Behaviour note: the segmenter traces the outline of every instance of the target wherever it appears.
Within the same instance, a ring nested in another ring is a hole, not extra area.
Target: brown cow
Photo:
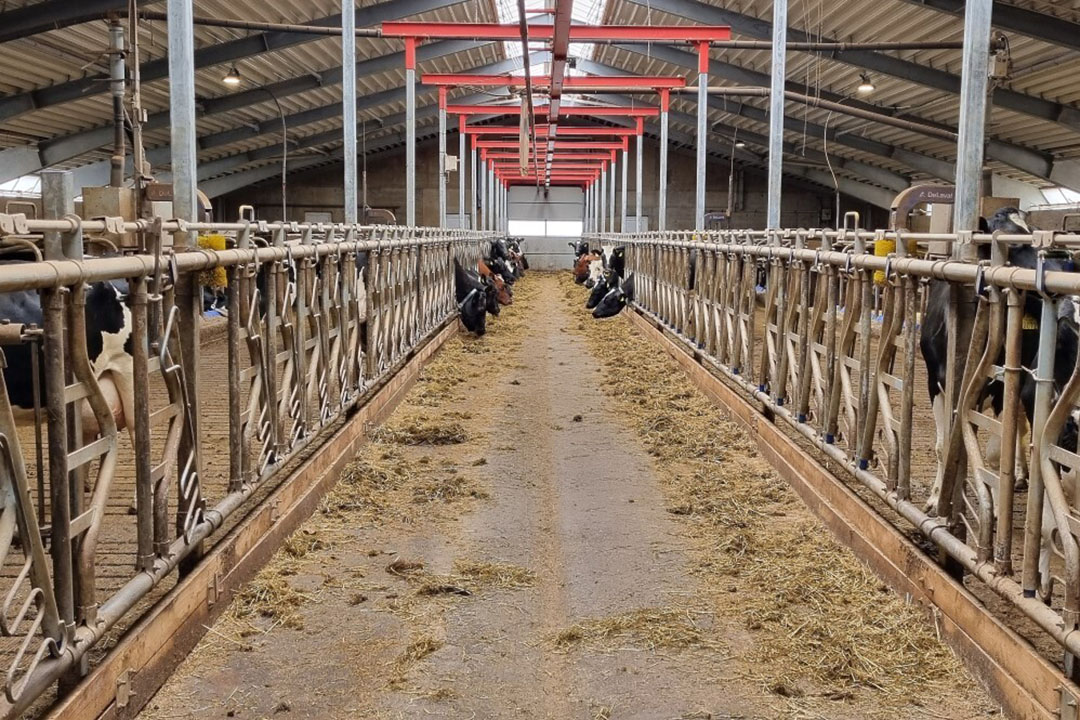
[[[508,286],[500,275],[492,271],[485,261],[481,259],[478,264],[477,269],[481,276],[487,278],[489,282],[493,283],[496,289],[496,298],[499,304],[504,305],[508,305],[512,304],[512,295]]]
[[[592,263],[597,262],[602,266],[602,257],[598,254],[588,253],[577,258],[573,267],[574,281],[578,284],[583,284],[589,279],[592,271]]]

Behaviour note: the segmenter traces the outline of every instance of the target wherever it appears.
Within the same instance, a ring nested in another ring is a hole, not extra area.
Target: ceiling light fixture
[[[857,87],[857,93],[861,95],[867,95],[871,93],[876,89],[868,74],[864,72],[860,74],[860,83]]]
[[[737,141],[734,143],[734,147],[739,149],[744,148],[746,147],[746,143],[743,141]]]
[[[240,74],[236,67],[232,66],[228,73],[222,78],[222,82],[226,85],[232,87],[240,85],[242,79]]]

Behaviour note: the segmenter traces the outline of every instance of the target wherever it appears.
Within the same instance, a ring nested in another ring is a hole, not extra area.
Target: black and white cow
[[[126,281],[116,280],[88,285],[85,295],[85,324],[87,349],[92,371],[112,415],[118,431],[128,429],[133,444],[135,408],[132,345],[132,318],[128,303],[128,287]],[[35,397],[33,379],[33,357],[30,344],[7,345],[3,350],[7,366],[2,373],[16,424],[34,424]],[[44,327],[40,295],[35,291],[0,292],[0,322],[19,323]],[[85,443],[100,435],[99,423],[86,399],[78,402]],[[39,353],[39,378],[37,403],[43,410],[48,403],[44,379],[44,353]],[[135,511],[133,498],[129,511]]]
[[[586,309],[594,309],[601,302],[608,292],[614,289],[619,285],[620,277],[612,270],[606,270],[599,281],[595,283],[591,290],[589,297],[585,305]]]
[[[607,292],[593,310],[593,317],[599,319],[615,316],[630,302],[634,299],[634,275],[632,274],[626,278],[617,282],[616,286]]]
[[[578,241],[576,242],[568,242],[568,246],[574,251],[575,262],[583,256],[589,254],[590,250],[589,242],[585,241]]]
[[[603,267],[614,272],[619,278],[623,278],[625,274],[625,264],[626,246],[603,246],[602,251]]]
[[[460,317],[467,330],[481,337],[486,331],[486,323],[488,284],[479,274],[467,270],[455,259],[455,291]]]
[[[926,310],[920,330],[920,348],[927,370],[928,390],[936,426],[935,447],[938,462],[936,475],[926,505],[929,511],[937,506],[942,488],[947,438],[945,434],[946,423],[944,390],[948,371],[946,361],[948,330],[946,321],[949,302],[949,283],[934,280],[929,283]],[[1034,412],[1036,385],[1033,372],[1036,367],[1040,332],[1037,323],[1041,316],[1041,299],[1034,293],[1026,293],[1024,299],[1025,320],[1021,335],[1021,366],[1027,371],[1020,374],[1020,400],[1024,419],[1030,425]],[[1077,324],[1080,319],[1080,307],[1072,297],[1065,297],[1060,300],[1057,320],[1058,340],[1055,355],[1054,392],[1060,392],[1068,380],[1075,365],[1080,341]],[[1003,208],[981,224],[981,231],[1017,235],[1031,233],[1017,208]],[[1043,546],[1040,559],[1040,569],[1043,597],[1049,597],[1049,544],[1057,523],[1047,509],[1043,519]],[[1028,244],[1009,248],[1007,262],[1012,266],[1033,269],[1038,265],[1038,251]],[[1004,402],[1004,386],[999,380],[987,381],[979,405],[989,404],[995,414],[1001,414]],[[1046,254],[1042,266],[1048,271],[1073,271],[1073,258],[1059,254]],[[1058,444],[1073,452],[1076,448],[1077,426],[1075,418],[1070,418],[1057,440]],[[1017,476],[1021,481],[1026,475],[1026,443],[1022,443],[1017,454]],[[995,441],[987,447],[987,460],[993,464],[1000,451]],[[984,245],[979,250],[986,260],[990,249]],[[994,363],[1004,365],[1004,350]],[[997,506],[996,489],[993,500]]]

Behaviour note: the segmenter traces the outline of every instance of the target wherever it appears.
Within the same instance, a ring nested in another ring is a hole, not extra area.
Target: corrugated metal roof
[[[815,36],[850,41],[961,40],[963,18],[900,0],[790,0],[790,25]],[[97,21],[0,44],[0,99],[102,73],[108,41],[105,21]],[[1006,88],[1080,110],[1080,51],[1008,31],[1013,67]],[[0,123],[0,148],[19,147],[107,125],[112,113],[108,95],[100,93],[61,104],[40,108]],[[283,80],[322,73],[340,66],[340,41],[337,37],[312,36],[312,40],[235,62],[243,81],[242,91]],[[957,95],[899,78],[871,72],[875,90],[866,100],[889,112],[955,127],[959,112]],[[988,130],[996,139],[1030,148],[1060,160],[1080,158],[1080,133],[1062,124],[1000,107],[992,108]],[[790,102],[788,115],[803,122],[951,161],[956,147],[940,139]],[[261,101],[228,113],[200,116],[197,131],[202,136],[275,120],[280,112],[289,115],[342,102],[340,85],[328,85]],[[195,0],[196,15],[300,23],[338,13],[339,0],[288,0],[272,3],[255,0]],[[820,54],[790,52],[788,77],[812,95],[825,91],[853,98],[861,69]],[[926,177],[894,159],[848,147],[836,141],[826,144],[815,134],[789,130],[785,137],[798,148],[828,152],[831,157],[855,160],[920,179]],[[643,54],[608,46],[596,46],[594,60],[632,73],[686,76],[695,83],[696,73]],[[603,21],[616,24],[686,24],[690,21],[629,0],[607,0]],[[494,43],[420,64],[423,72],[462,72],[506,57],[503,45]],[[420,20],[493,22],[498,18],[494,0],[466,0],[459,4],[408,18]],[[886,54],[959,75],[962,56],[959,50],[921,50]],[[202,162],[281,144],[276,131],[205,149],[199,156]],[[1080,23],[1080,0],[1009,0],[1009,5]],[[220,82],[230,64],[197,70],[197,96],[211,100],[236,92]],[[768,50],[713,50],[712,58],[768,74]],[[140,35],[143,62],[160,58],[166,53],[164,23],[146,22]],[[358,77],[358,91],[363,96],[404,86],[404,70],[396,70]],[[736,99],[730,99],[732,111],[710,110],[711,122],[761,134],[768,132],[763,123],[735,114]],[[143,83],[144,104],[150,113],[168,111],[168,79]],[[289,139],[295,142],[341,128],[340,116],[288,128]],[[196,45],[201,48],[254,34],[246,31],[197,26]],[[358,38],[358,60],[402,50],[401,41]],[[766,20],[771,16],[771,0],[731,0],[722,7]],[[1049,182],[993,160],[988,166],[1004,175],[1044,187]],[[371,121],[405,111],[403,102],[389,102],[359,114]],[[68,167],[99,161],[109,154],[99,149],[62,163]],[[167,128],[145,133],[149,148],[169,144]],[[329,152],[341,143],[332,139],[313,148],[296,149],[295,154]],[[673,108],[695,114],[694,98],[675,97]],[[7,0],[4,11],[34,4],[31,0]],[[765,109],[765,98],[741,98],[747,106]],[[369,141],[401,129],[389,128],[370,133]],[[433,102],[434,93],[421,91],[420,105]],[[715,77],[709,83],[717,87],[732,84]],[[692,134],[695,128],[674,123],[677,128]],[[163,9],[161,2],[143,4],[150,9]],[[362,6],[375,4],[374,0],[360,0]],[[421,119],[425,128],[435,120]]]

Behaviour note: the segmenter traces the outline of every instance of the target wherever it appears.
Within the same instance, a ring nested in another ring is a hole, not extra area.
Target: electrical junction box
[[[455,155],[445,154],[445,168],[447,173],[457,172],[459,169],[459,158]]]

